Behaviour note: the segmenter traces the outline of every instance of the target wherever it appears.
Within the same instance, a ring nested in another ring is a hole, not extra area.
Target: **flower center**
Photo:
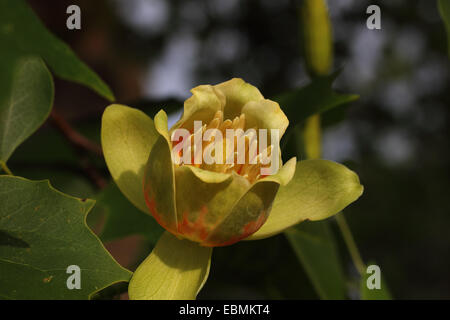
[[[180,159],[188,159],[189,164],[183,161],[175,165],[190,164],[202,169],[223,173],[235,173],[242,176],[252,183],[262,177],[261,169],[268,166],[270,164],[267,160],[271,155],[273,149],[272,145],[267,146],[267,130],[264,130],[265,138],[261,134],[261,130],[258,140],[257,128],[252,128],[245,130],[246,124],[245,114],[242,114],[232,120],[228,119],[224,120],[222,111],[217,111],[210,122],[194,128],[188,137],[184,137],[181,142],[173,141],[173,147],[181,143],[183,148],[179,152]],[[261,143],[263,138],[265,143]]]

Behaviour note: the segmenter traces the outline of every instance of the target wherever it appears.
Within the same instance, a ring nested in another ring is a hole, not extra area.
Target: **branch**
[[[81,160],[81,165],[83,169],[87,176],[94,185],[99,189],[103,189],[107,184],[107,182],[102,175],[98,172],[97,168],[93,165],[91,163],[88,157],[82,157]]]
[[[89,180],[99,189],[103,188],[108,184],[104,177],[100,174],[95,166],[91,162],[86,152],[87,151],[91,152],[99,156],[103,156],[101,147],[97,144],[91,141],[73,128],[58,112],[53,109],[50,118],[52,122],[55,126],[72,145],[78,152],[82,168]]]
[[[55,126],[65,137],[68,141],[78,148],[89,151],[98,155],[102,157],[102,151],[101,147],[97,144],[91,141],[87,138],[74,129],[61,115],[53,109],[51,113],[51,118],[52,122]]]

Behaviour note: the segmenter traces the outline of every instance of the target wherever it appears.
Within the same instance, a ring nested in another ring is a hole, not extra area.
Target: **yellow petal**
[[[145,177],[143,181],[144,196],[151,213],[158,223],[168,230],[176,233],[177,225],[177,217],[175,203],[175,185],[174,168],[172,159],[169,135],[167,125],[167,115],[162,109],[155,117],[155,127],[159,136],[149,157],[145,169]]]
[[[280,168],[276,174],[270,175],[258,181],[273,181],[278,183],[282,186],[284,186],[288,184],[294,176],[296,168],[296,157],[293,157]]]
[[[122,193],[138,208],[145,212],[149,212],[144,199],[142,181],[143,183],[144,168],[152,148],[158,136],[153,123],[152,119],[139,110],[131,108],[126,106],[114,104],[107,107],[104,112],[102,119],[101,139],[104,156],[109,170],[112,176]]]
[[[246,179],[236,174],[226,174],[211,172],[209,174],[198,174],[202,171],[206,173],[208,172],[191,166],[181,166],[176,168],[175,172],[176,182],[176,197],[178,225],[178,232],[184,237],[193,241],[196,241],[208,246],[213,246],[213,243],[205,243],[205,241],[221,222],[231,211],[236,201],[240,199],[246,192],[249,188],[250,184]],[[225,242],[230,239],[221,239]],[[229,236],[232,238],[235,234]]]
[[[266,238],[279,233],[288,228],[305,220],[321,220],[329,217],[339,212],[360,197],[363,191],[363,186],[359,184],[359,179],[357,175],[343,165],[327,160],[307,160],[298,162],[294,176],[289,184],[280,188],[274,201],[270,215],[265,224],[255,233],[246,239],[251,240],[256,240]]]
[[[182,127],[188,130],[193,130],[193,121],[201,121],[204,123],[209,123],[212,119],[217,111],[222,110],[225,104],[225,98],[223,94],[210,85],[201,85],[191,89],[192,96],[185,101],[183,114],[180,120],[175,124],[171,130]]]
[[[216,246],[220,246],[229,245],[246,238],[257,231],[266,221],[269,215],[272,204],[280,185],[284,185],[288,183],[294,175],[296,159],[292,158],[275,174],[255,182],[239,199],[235,201],[231,209],[228,213],[211,233],[204,241],[205,245]]]
[[[230,80],[219,84],[213,87],[224,94],[226,101],[224,112],[224,119],[233,119],[240,116],[242,109],[247,102],[252,101],[258,101],[264,99],[263,95],[260,92],[257,88],[239,78],[234,78]]]
[[[151,253],[141,264],[134,273],[129,285],[129,297],[133,300],[194,300],[205,283],[209,273],[212,249],[200,246],[196,243],[186,240],[179,240],[169,233],[165,232],[160,239]]]
[[[289,120],[281,109],[278,103],[275,102],[268,99],[257,101],[250,101],[243,107],[242,112],[246,117],[247,127],[256,127],[260,129],[268,129],[268,134],[270,134],[270,129],[279,129],[279,138],[281,139],[289,124]]]

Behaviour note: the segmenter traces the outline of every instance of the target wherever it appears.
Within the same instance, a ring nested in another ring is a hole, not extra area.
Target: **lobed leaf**
[[[18,177],[0,175],[0,297],[7,299],[88,299],[98,291],[115,283],[128,281],[131,276],[130,272],[119,265],[104,247],[101,242],[86,225],[86,216],[93,206],[95,201],[78,199],[66,195],[52,188],[47,181],[33,181]],[[70,265],[78,265],[81,270],[81,288],[69,290],[66,283],[69,276],[66,271]]]

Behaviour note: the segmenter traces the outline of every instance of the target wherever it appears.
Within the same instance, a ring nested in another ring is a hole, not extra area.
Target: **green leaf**
[[[280,232],[305,220],[311,220],[313,221],[325,219],[337,213],[361,196],[363,189],[356,174],[343,165],[327,160],[306,160],[298,162],[294,176],[291,181],[285,186],[280,186],[279,190],[275,198],[269,217],[264,225],[254,234],[246,239],[251,240],[256,240],[269,237]]]
[[[102,119],[101,138],[104,155],[108,168],[114,180],[121,191],[136,207],[149,214],[149,210],[145,202],[143,191],[144,170],[151,150],[156,140],[159,135],[154,126],[152,119],[140,110],[120,105],[111,105],[105,109]]]
[[[13,152],[19,145],[41,126],[48,116],[52,106],[54,89],[51,75],[42,60],[36,57],[12,57],[13,53],[3,51],[0,55],[0,69],[2,70],[0,74],[0,162],[6,163]]]
[[[76,56],[69,46],[60,40],[47,30],[36,15],[23,0],[0,0],[0,42],[4,48],[12,48],[26,54],[33,54],[42,57],[56,75],[63,79],[82,84],[92,89],[110,101],[114,100],[113,94],[108,86],[85,64]]]
[[[440,14],[444,22],[446,28],[447,36],[448,54],[450,58],[450,1],[448,0],[438,0],[438,6]]]
[[[298,89],[285,93],[274,98],[280,105],[290,122],[289,128],[292,128],[306,119],[313,114],[322,113],[338,106],[357,100],[360,96],[353,94],[342,94],[335,92],[332,88],[332,83],[339,74],[339,71],[327,76],[314,78],[311,83]]]
[[[369,289],[367,285],[367,282],[368,278],[373,274],[371,273],[366,273],[361,277],[360,288],[361,299],[364,300],[390,300],[393,298],[392,297],[389,290],[387,286],[382,272],[381,271],[380,277],[381,275],[381,285],[380,289]],[[373,265],[376,263],[370,263],[368,265]]]
[[[95,210],[102,210],[106,215],[106,221],[100,236],[103,241],[109,241],[125,237],[130,235],[139,234],[144,236],[150,243],[154,245],[163,233],[164,229],[156,222],[154,218],[149,215],[142,212],[132,205],[123,195],[114,183],[110,183],[101,193],[98,197]]]
[[[312,283],[316,291],[321,299],[345,299],[346,295],[345,281],[333,235],[329,225],[328,221],[319,221],[321,222],[305,223],[301,224],[286,230],[285,234],[292,246],[297,257],[302,264]]]
[[[86,216],[94,204],[93,200],[82,200],[65,195],[52,188],[47,181],[31,181],[23,178],[8,176],[0,176],[0,297],[8,299],[87,299],[96,292],[112,284],[129,280],[131,273],[119,265],[103,246],[101,242],[86,225]],[[70,275],[65,272],[70,265],[78,265],[81,270],[81,289],[68,290],[66,283]]]
[[[176,238],[168,232],[165,232],[151,253],[137,269],[134,274],[130,282],[129,289],[129,297],[133,300],[187,300],[195,299],[198,293],[205,283],[209,273],[212,249],[200,246],[196,243],[188,240],[180,240]]]

